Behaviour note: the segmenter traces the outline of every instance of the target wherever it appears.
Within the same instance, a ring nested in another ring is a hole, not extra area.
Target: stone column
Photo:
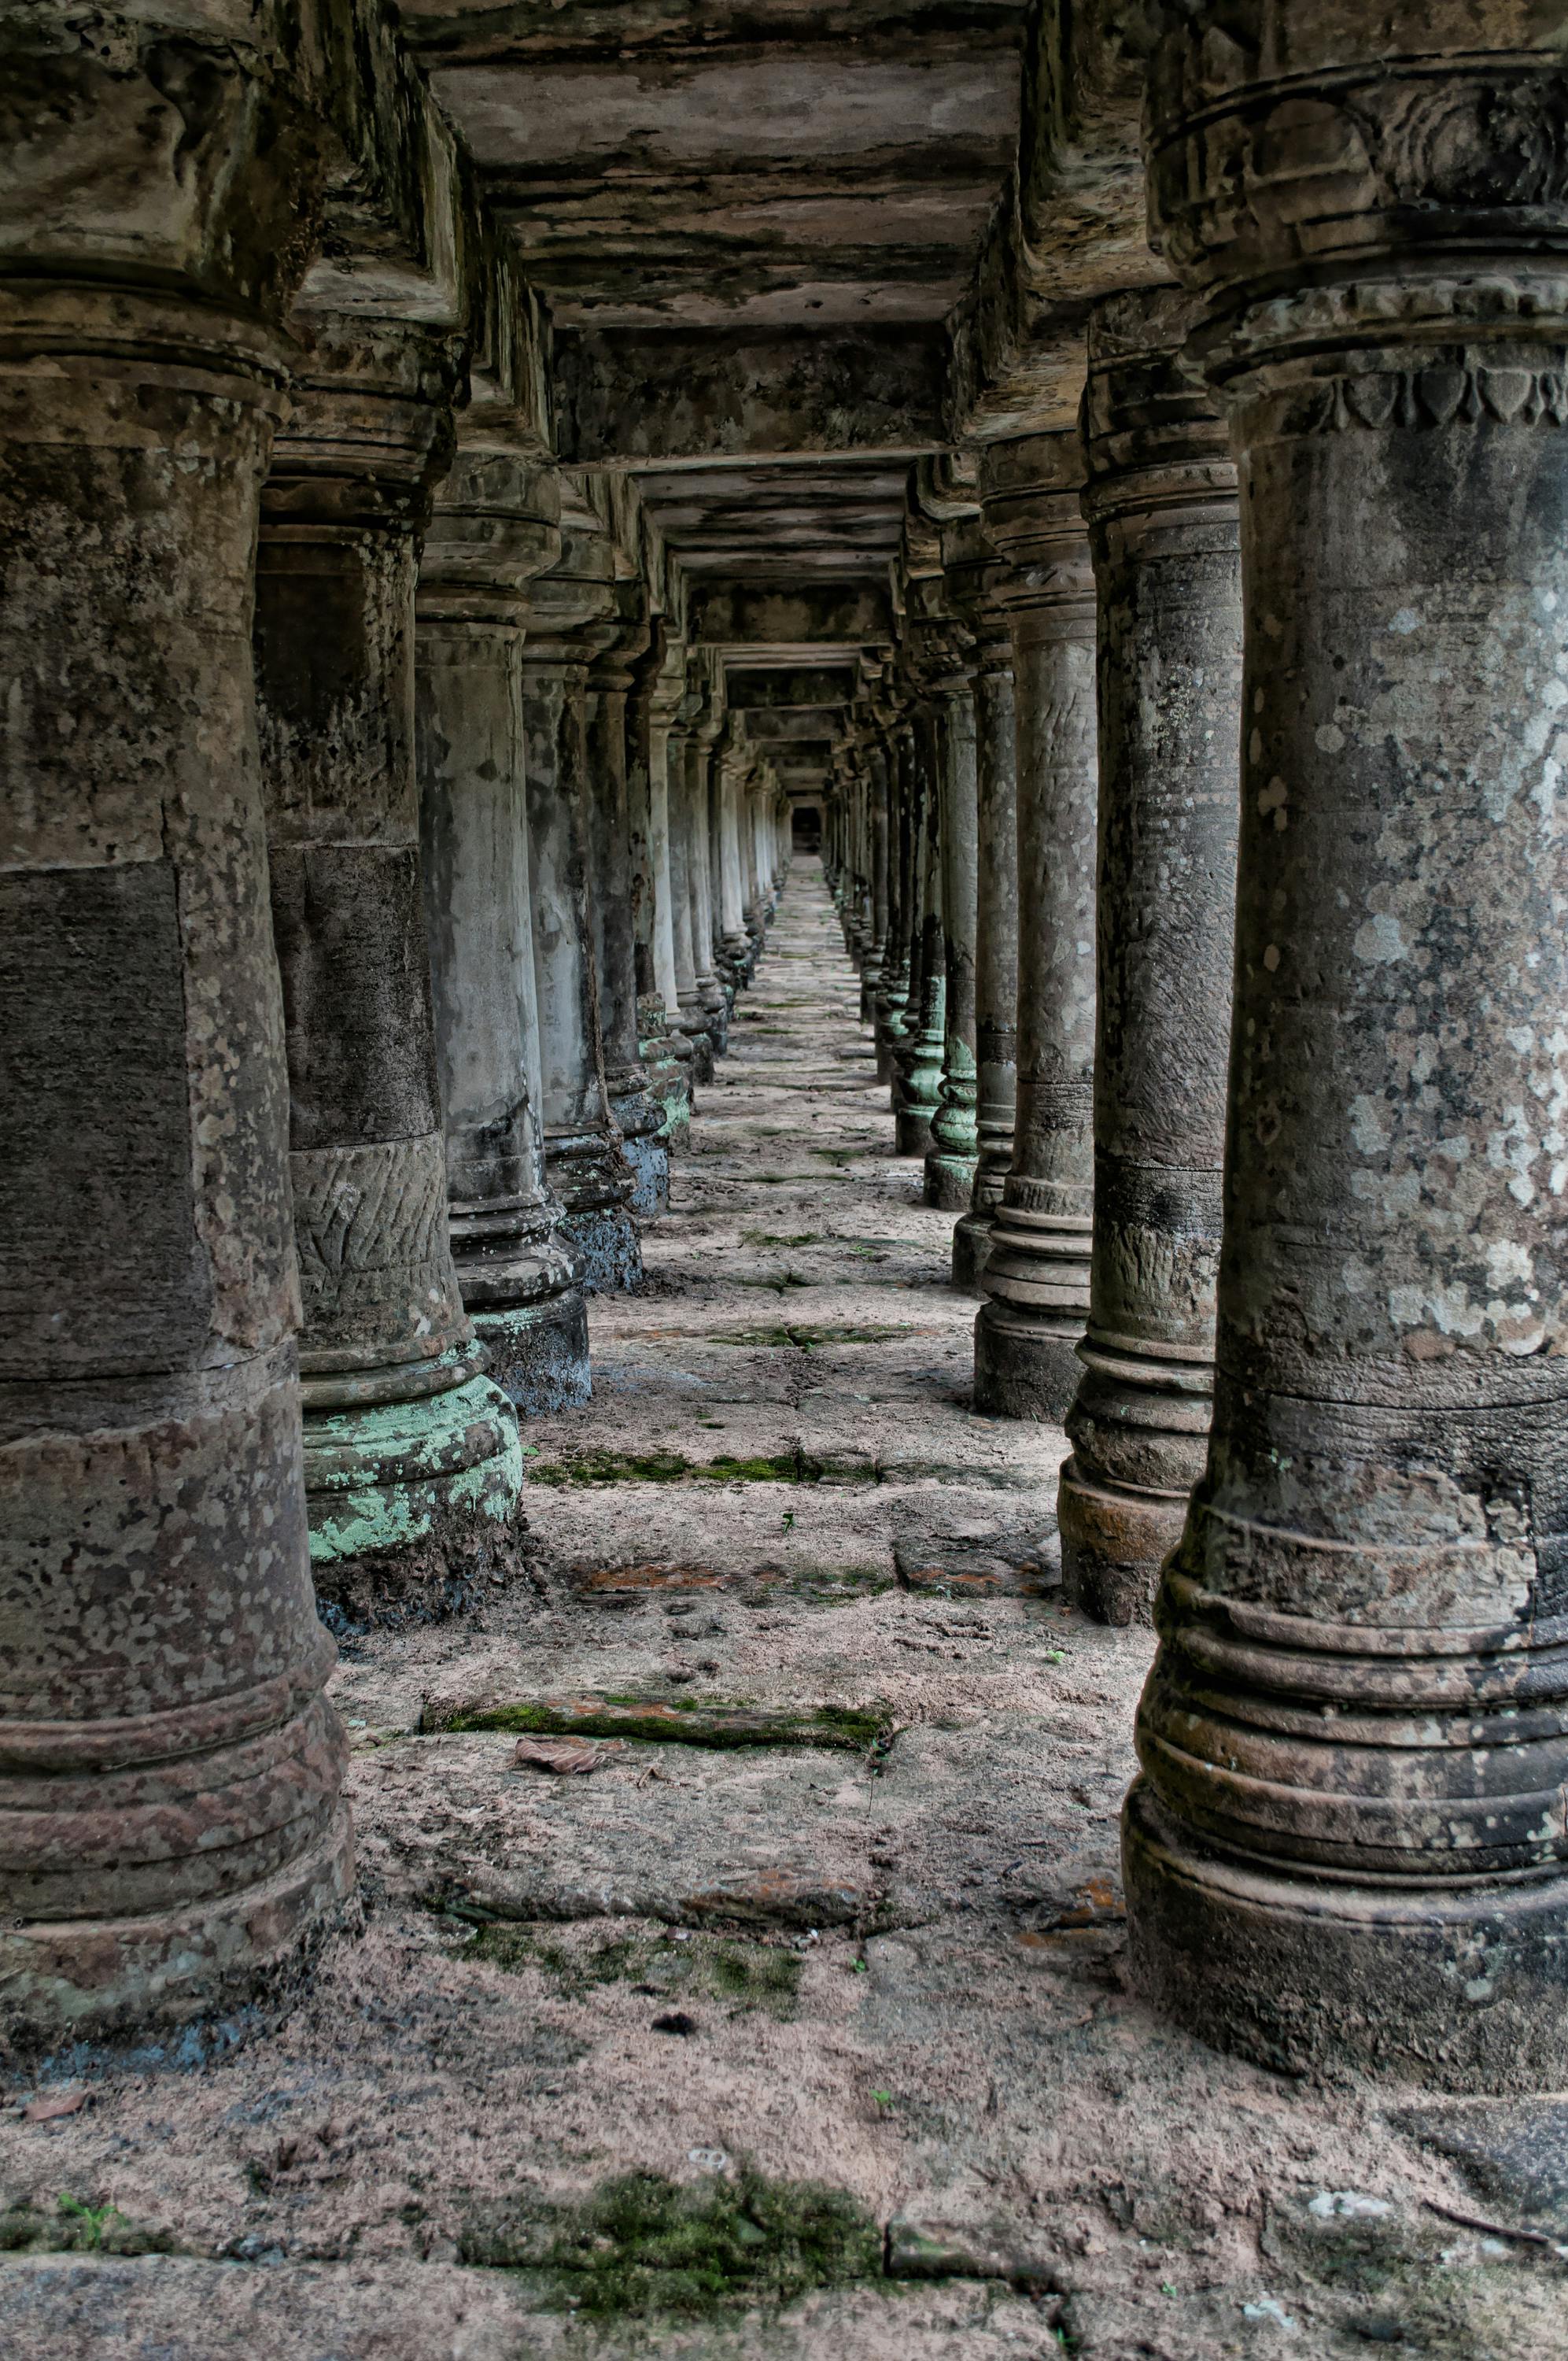
[[[946,980],[942,908],[941,821],[935,700],[925,695],[916,708],[911,734],[916,773],[916,834],[911,851],[917,873],[917,918],[912,952],[907,1025],[898,1057],[899,1088],[895,1116],[895,1148],[898,1155],[925,1158],[932,1147],[931,1126],[938,1103],[945,1051]]]
[[[740,851],[740,810],[745,799],[745,765],[740,753],[731,753],[725,762],[722,775],[719,884],[721,941],[737,976],[749,984],[753,968],[752,946],[746,932]]]
[[[290,1082],[292,1202],[305,1313],[301,1343],[306,1473],[317,1596],[352,1614],[424,1615],[447,1610],[510,1563],[522,1460],[512,1406],[483,1372],[487,1357],[464,1308],[448,1238],[446,1145],[437,1072],[414,763],[414,598],[421,534],[452,451],[453,358],[444,339],[402,324],[315,313],[297,324],[302,346],[293,404],[264,490],[257,577],[256,655],[274,936],[283,981]]]
[[[643,1220],[655,1218],[668,1207],[669,1151],[662,1134],[663,1110],[654,1101],[639,1051],[630,818],[627,763],[627,708],[637,658],[644,653],[651,636],[644,593],[634,584],[618,584],[613,639],[598,654],[588,675],[587,703],[587,841],[599,1017],[608,1101],[633,1175],[632,1211]]]
[[[912,762],[907,727],[891,702],[885,743],[890,805],[889,921],[877,1037],[877,1076],[888,1087],[895,1113],[898,1083],[897,1058],[907,1025],[915,924],[913,847]]]
[[[1099,594],[1099,834],[1094,1223],[1090,1320],[1080,1355],[1085,1368],[1065,1425],[1074,1452],[1062,1471],[1058,1509],[1065,1582],[1094,1613],[1110,1621],[1147,1620],[1156,1574],[1181,1534],[1188,1497],[1202,1468],[1210,1417],[1234,912],[1242,639],[1235,479],[1220,417],[1179,364],[1190,306],[1168,287],[1111,297],[1091,313],[1083,428],[1091,477],[1086,496]]]
[[[648,712],[650,843],[653,896],[652,944],[654,977],[674,1055],[680,1063],[689,1114],[696,1111],[695,1083],[698,1060],[696,1044],[681,1020],[674,918],[685,886],[676,887],[671,794],[673,738],[675,717],[685,693],[685,651],[679,642],[671,644],[651,689]],[[675,763],[684,764],[676,741]],[[711,1074],[711,1044],[707,1045]]]
[[[709,856],[708,780],[716,742],[725,722],[720,697],[710,681],[699,716],[686,738],[686,854],[693,961],[696,992],[715,1055],[722,1055],[728,1047],[729,1005],[714,962],[714,906]]]
[[[707,783],[707,808],[710,935],[713,947],[713,963],[726,998],[726,1025],[732,1015],[735,996],[749,980],[750,972],[742,961],[739,963],[727,937],[724,920],[723,861],[723,821],[727,769],[735,758],[736,722],[728,716],[709,757]]]
[[[1013,568],[1008,595],[1013,621],[1017,773],[1019,939],[1017,1087],[1014,1153],[981,1282],[986,1299],[975,1323],[975,1407],[986,1411],[1037,1420],[1061,1420],[1074,1394],[1080,1366],[1075,1353],[1087,1319],[1091,1221],[1096,779],[1094,583],[1079,498],[1083,480],[1080,438],[1072,432],[991,445],[984,465],[986,533]]]
[[[526,583],[560,555],[558,481],[552,472],[499,451],[464,451],[442,489],[426,539],[417,596],[416,729],[425,910],[431,953],[435,1036],[445,1120],[450,1238],[463,1303],[490,1356],[488,1374],[520,1410],[541,1414],[587,1400],[591,1391],[587,1321],[579,1260],[547,1182],[538,1108],[541,1082],[527,835],[521,666]]]
[[[935,714],[940,811],[942,959],[945,988],[943,1066],[937,1110],[931,1122],[932,1147],[926,1159],[925,1196],[927,1203],[953,1212],[970,1202],[976,1162],[975,962],[977,910],[977,756],[974,705],[968,676],[955,673],[938,684]]]
[[[631,855],[633,930],[639,1054],[662,1117],[660,1135],[669,1151],[689,1139],[691,1111],[689,1044],[672,1028],[660,961],[668,956],[668,903],[667,808],[663,743],[655,750],[655,731],[667,731],[667,714],[659,716],[661,694],[669,662],[669,640],[663,618],[659,618],[648,653],[637,668],[627,708],[627,785]]]
[[[885,756],[880,745],[870,736],[864,748],[871,845],[872,887],[872,936],[862,980],[861,1022],[875,1027],[883,997],[884,968],[888,953],[889,907],[889,798]]]
[[[307,258],[313,201],[290,163],[298,129],[234,64],[150,25],[118,30],[112,69],[48,29],[8,49],[11,212],[0,236],[0,676],[6,795],[0,824],[0,1074],[7,1116],[0,1189],[7,1305],[0,1394],[5,1510],[0,1521],[0,1971],[8,2032],[54,2046],[278,1995],[352,1889],[341,1726],[322,1694],[334,1652],[314,1612],[309,1578],[294,1333],[300,1310],[290,1227],[282,1012],[270,932],[249,633],[258,494],[286,386],[278,258]],[[196,70],[213,74],[213,103],[193,118],[168,93]]]
[[[995,601],[1000,569],[981,557],[960,595],[969,599],[963,609],[976,640],[973,670],[977,748],[977,903],[975,970],[976,1164],[969,1209],[955,1225],[952,1252],[953,1284],[962,1291],[977,1294],[1013,1155],[1016,1087],[1018,930],[1016,773],[1012,642],[1005,613]]]
[[[706,1083],[714,1078],[714,1048],[706,1008],[697,983],[694,943],[690,849],[691,821],[689,741],[701,709],[700,695],[691,688],[689,661],[685,682],[667,736],[666,788],[673,964],[675,981],[674,1022],[691,1045],[693,1081]]]
[[[547,1174],[566,1212],[566,1228],[582,1255],[585,1283],[591,1293],[635,1290],[641,1279],[641,1246],[631,1208],[634,1181],[610,1104],[600,1027],[594,909],[587,856],[587,760],[585,708],[588,668],[609,635],[604,627],[614,603],[611,553],[601,533],[571,527],[558,565],[528,586],[528,634],[522,651],[528,815],[542,1066],[542,1107]]]
[[[1515,8],[1336,10],[1278,0],[1234,11],[1220,79],[1196,19],[1165,33],[1152,91],[1153,211],[1169,258],[1212,304],[1203,344],[1239,465],[1245,654],[1236,946],[1212,1443],[1157,1611],[1162,1642],[1138,1717],[1142,1773],[1124,1824],[1133,1965],[1142,1989],[1201,2033],[1290,2069],[1345,2063],[1462,2090],[1560,2089],[1567,2064],[1568,1357],[1563,1270],[1568,859],[1560,806],[1568,647],[1568,296],[1562,273],[1563,63],[1557,46],[1525,53]]]

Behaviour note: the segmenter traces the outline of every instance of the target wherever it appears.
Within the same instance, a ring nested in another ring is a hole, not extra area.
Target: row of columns
[[[236,302],[31,276],[0,283],[0,666],[7,698],[4,960],[14,1142],[5,1208],[14,1363],[5,1374],[5,1554],[0,1587],[0,1974],[12,2028],[51,2038],[199,2012],[287,1979],[346,1903],[353,1884],[340,1727],[323,1693],[334,1649],[321,1616],[444,1612],[515,1558],[524,1415],[585,1400],[591,1387],[584,1294],[640,1283],[639,1226],[667,1202],[669,1147],[688,1124],[698,1038],[711,1059],[771,917],[786,860],[773,774],[726,716],[722,668],[670,634],[576,483],[464,417],[462,346],[422,323],[299,313],[286,338]]]
[[[1565,864],[1557,785],[1568,661],[1561,290],[1521,223],[1501,278],[1477,264],[1518,164],[1479,80],[1453,71],[1441,142],[1406,137],[1431,60],[1394,66],[1335,12],[1294,10],[1291,53],[1234,49],[1217,80],[1198,19],[1170,18],[1153,75],[1151,191],[1167,256],[1183,282],[1107,297],[1091,313],[1080,428],[992,446],[981,456],[975,514],[996,572],[957,562],[945,606],[970,629],[961,664],[974,730],[943,733],[910,610],[889,694],[862,697],[839,757],[828,857],[852,947],[871,911],[874,1010],[904,1150],[920,1146],[936,929],[975,836],[964,745],[978,746],[977,1092],[994,1147],[1014,1025],[1011,1151],[1000,1189],[979,1155],[954,1268],[979,1280],[975,1406],[1066,1424],[1059,1510],[1065,1582],[1091,1614],[1157,1624],[1123,1840],[1134,1974],[1159,2007],[1277,2066],[1350,2062],[1466,2088],[1554,2087],[1568,2054],[1568,1625],[1563,1616],[1563,988]],[[1014,744],[985,721],[975,585],[1010,628]],[[1301,112],[1299,76],[1329,64],[1356,80],[1358,138],[1382,160],[1355,178],[1345,115]],[[1336,279],[1309,207],[1354,219],[1354,269]],[[961,923],[948,934],[948,979],[969,972]],[[940,863],[927,851],[934,805],[955,843]],[[1556,70],[1544,56],[1510,64],[1542,91]],[[990,963],[1017,930],[1012,992]],[[888,921],[876,939],[884,832]],[[985,823],[1015,796],[1015,827]]]

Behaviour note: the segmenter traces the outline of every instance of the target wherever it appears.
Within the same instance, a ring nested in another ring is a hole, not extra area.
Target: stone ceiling
[[[897,546],[910,460],[941,444],[948,315],[970,285],[989,222],[1017,156],[1025,0],[521,0],[484,9],[444,0],[402,0],[401,23],[556,323],[561,456],[585,465],[631,467],[671,549],[690,576],[799,586],[882,582]]]

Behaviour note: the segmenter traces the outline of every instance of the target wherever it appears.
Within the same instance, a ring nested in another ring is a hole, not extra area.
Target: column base
[[[537,1302],[491,1311],[473,1310],[470,1314],[477,1335],[490,1356],[490,1376],[522,1416],[540,1416],[585,1404],[593,1395],[585,1294],[581,1286],[576,1283]]]
[[[633,1087],[624,1090],[612,1082],[609,1095],[610,1113],[621,1134],[623,1154],[631,1174],[630,1211],[643,1221],[656,1219],[668,1210],[669,1155],[667,1144],[660,1135],[661,1114],[643,1077],[639,1076]]]
[[[634,1219],[626,1205],[618,1202],[568,1210],[563,1227],[581,1258],[584,1290],[588,1293],[635,1292],[642,1284],[643,1273],[640,1237]]]
[[[714,1044],[699,1009],[689,1014],[683,1011],[678,1028],[689,1046],[691,1078],[695,1084],[708,1084],[713,1081],[715,1067]]]
[[[956,1290],[977,1297],[981,1294],[981,1275],[990,1256],[993,1217],[990,1212],[981,1213],[971,1210],[965,1213],[955,1225],[952,1242],[952,1285]]]
[[[1375,1885],[1288,1876],[1212,1855],[1173,1825],[1142,1779],[1131,1789],[1123,1817],[1123,1857],[1133,1982],[1149,2004],[1205,2040],[1292,2075],[1353,2070],[1451,2092],[1496,2093],[1561,2090],[1568,2080],[1568,1876],[1509,1883]]]
[[[1096,1620],[1112,1626],[1151,1625],[1154,1592],[1163,1563],[1181,1539],[1189,1494],[1147,1492],[1086,1477],[1074,1456],[1065,1463],[1059,1478],[1058,1510],[1064,1588]]]
[[[1083,1317],[1024,1311],[990,1298],[984,1303],[975,1321],[974,1407],[985,1412],[1059,1425],[1073,1400],[1081,1370],[1076,1348],[1084,1333]]]
[[[238,1891],[172,1911],[121,1918],[12,1922],[0,1933],[0,1986],[5,1993],[7,2034],[19,2048],[55,2048],[63,2041],[120,2038],[244,2009],[256,2011],[262,2024],[276,2020],[297,1998],[326,1941],[357,1926],[351,1823],[341,1799],[314,1843],[270,1876]]]
[[[901,1157],[924,1159],[932,1151],[931,1122],[936,1111],[935,1104],[922,1104],[904,1100],[896,1106],[894,1115],[895,1153]]]
[[[485,1376],[468,1374],[458,1383],[419,1396],[344,1408],[313,1408],[306,1388],[304,1463],[312,1567],[319,1609],[334,1630],[354,1623],[401,1624],[436,1620],[472,1607],[496,1578],[514,1576],[519,1562],[517,1512],[523,1483],[523,1461],[516,1412],[504,1393]],[[473,1370],[472,1353],[457,1367]]]
[[[935,1142],[925,1161],[924,1200],[927,1205],[942,1211],[961,1212],[971,1203],[976,1159],[949,1152]]]

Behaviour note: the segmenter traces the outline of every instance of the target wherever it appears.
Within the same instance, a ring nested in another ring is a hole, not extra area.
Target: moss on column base
[[[344,1410],[305,1411],[304,1458],[312,1566],[318,1601],[329,1622],[429,1620],[462,1609],[495,1573],[505,1578],[515,1570],[515,1519],[523,1483],[523,1459],[515,1409],[488,1377],[470,1377],[466,1382],[418,1398]]]

